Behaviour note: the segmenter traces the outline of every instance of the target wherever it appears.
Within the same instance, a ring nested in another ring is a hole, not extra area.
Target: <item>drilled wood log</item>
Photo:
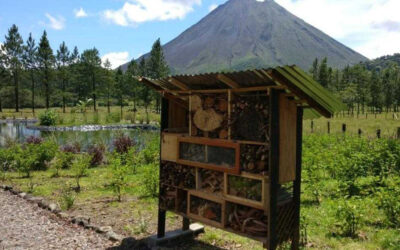
[[[200,109],[202,109],[203,102],[200,96],[196,95],[192,95],[191,98],[191,111],[196,111]]]
[[[204,131],[209,132],[214,130],[220,127],[223,121],[223,116],[219,114],[213,109],[209,109],[205,110],[200,109],[196,111],[196,112],[193,119],[194,125],[198,128]]]

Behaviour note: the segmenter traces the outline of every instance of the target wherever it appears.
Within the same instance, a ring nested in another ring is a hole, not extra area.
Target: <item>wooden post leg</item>
[[[187,218],[183,218],[182,229],[184,231],[189,230],[190,224],[190,220]]]
[[[300,206],[301,184],[301,174],[302,152],[302,134],[303,114],[303,110],[300,106],[297,111],[297,131],[296,154],[296,178],[294,182],[293,194],[294,210],[294,222],[295,220],[294,227],[292,237],[292,243],[291,248],[294,250],[299,250],[300,232]]]
[[[158,228],[157,237],[159,238],[163,238],[165,235],[166,216],[166,211],[161,209],[159,209],[158,214]]]

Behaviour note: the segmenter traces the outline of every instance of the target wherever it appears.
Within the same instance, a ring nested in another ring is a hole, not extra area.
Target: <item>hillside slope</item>
[[[173,40],[164,45],[164,52],[167,61],[174,73],[194,73],[224,70],[239,70],[254,67],[266,67],[289,64],[295,64],[306,70],[310,68],[312,61],[316,58],[328,57],[331,66],[341,68],[349,64],[354,64],[368,59],[337,41],[290,13],[272,0],[261,2],[254,0],[229,0]]]

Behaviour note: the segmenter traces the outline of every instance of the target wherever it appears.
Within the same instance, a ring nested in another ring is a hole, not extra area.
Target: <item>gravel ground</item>
[[[0,250],[7,249],[105,249],[114,245],[113,243],[102,236],[90,230],[87,230],[81,227],[67,222],[60,219],[53,214],[40,208],[36,205],[0,189]]]

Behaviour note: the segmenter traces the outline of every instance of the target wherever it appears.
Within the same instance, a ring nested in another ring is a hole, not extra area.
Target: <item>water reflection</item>
[[[122,134],[128,136],[132,139],[139,145],[142,145],[156,132],[152,131],[146,131],[139,129],[129,129],[109,130],[87,131],[86,132],[80,131],[50,131],[52,132],[34,130],[27,127],[30,124],[26,122],[9,122],[0,124],[0,147],[4,147],[8,140],[14,140],[21,143],[25,142],[26,138],[33,136],[47,138],[56,141],[59,145],[63,145],[75,143],[79,143],[84,151],[88,146],[100,143],[107,145],[110,151],[113,149],[113,143],[114,139]]]

